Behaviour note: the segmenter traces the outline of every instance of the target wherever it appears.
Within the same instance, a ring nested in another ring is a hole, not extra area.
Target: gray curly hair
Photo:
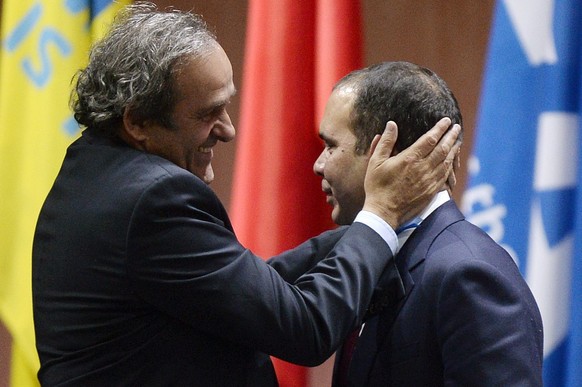
[[[92,47],[87,67],[75,74],[76,84],[71,96],[71,105],[76,121],[83,126],[95,128],[111,135],[116,135],[125,110],[129,109],[133,118],[140,121],[151,120],[169,128],[174,127],[171,114],[176,98],[174,87],[175,72],[179,66],[206,52],[217,43],[215,35],[210,31],[201,17],[192,13],[175,10],[158,11],[155,4],[148,2],[138,2],[123,9],[116,17],[109,31],[103,39]]]

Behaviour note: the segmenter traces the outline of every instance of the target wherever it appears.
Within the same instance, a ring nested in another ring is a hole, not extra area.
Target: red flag
[[[316,102],[318,107],[317,114],[317,126],[323,114],[325,104],[335,83],[346,74],[356,69],[361,68],[363,64],[362,55],[362,32],[360,0],[317,0],[317,27],[315,56],[316,60],[316,83],[317,87]]]
[[[241,242],[257,254],[267,257],[288,249],[333,226],[330,216],[330,209],[321,190],[321,181],[312,171],[312,165],[323,148],[316,131],[326,101],[334,83],[351,70],[361,67],[362,58],[360,7],[359,0],[250,0],[245,58],[243,73],[240,120],[231,205],[232,222]],[[279,382],[282,387],[308,385],[306,369],[274,359]]]

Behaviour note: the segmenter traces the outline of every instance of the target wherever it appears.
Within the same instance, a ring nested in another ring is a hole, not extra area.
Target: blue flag
[[[463,197],[463,210],[468,220],[485,230],[512,255],[531,288],[541,310],[544,327],[544,386],[582,386],[582,171],[580,167],[582,112],[582,0],[498,0],[495,9],[473,154],[469,161],[469,185]]]

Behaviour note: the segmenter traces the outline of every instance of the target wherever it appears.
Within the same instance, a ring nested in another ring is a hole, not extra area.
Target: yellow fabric
[[[112,17],[119,8],[131,1],[101,2],[109,4],[90,22],[89,0],[4,0],[2,6],[0,65],[0,318],[12,335],[11,386],[38,386],[36,375],[39,364],[34,342],[31,287],[31,254],[34,229],[39,210],[57,174],[67,146],[79,135],[80,131],[73,119],[68,105],[72,75],[85,65],[92,38],[101,36]]]

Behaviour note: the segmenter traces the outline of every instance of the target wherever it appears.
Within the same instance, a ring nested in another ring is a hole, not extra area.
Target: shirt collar
[[[451,199],[449,192],[445,190],[437,193],[433,198],[427,207],[416,217],[399,228],[396,232],[398,236],[398,246],[397,251],[399,251],[413,231],[417,227],[434,211],[443,204]]]
[[[421,222],[425,219],[434,211],[443,204],[451,199],[451,198],[447,190],[445,190],[437,193],[433,198],[429,204],[425,209],[419,216]]]

